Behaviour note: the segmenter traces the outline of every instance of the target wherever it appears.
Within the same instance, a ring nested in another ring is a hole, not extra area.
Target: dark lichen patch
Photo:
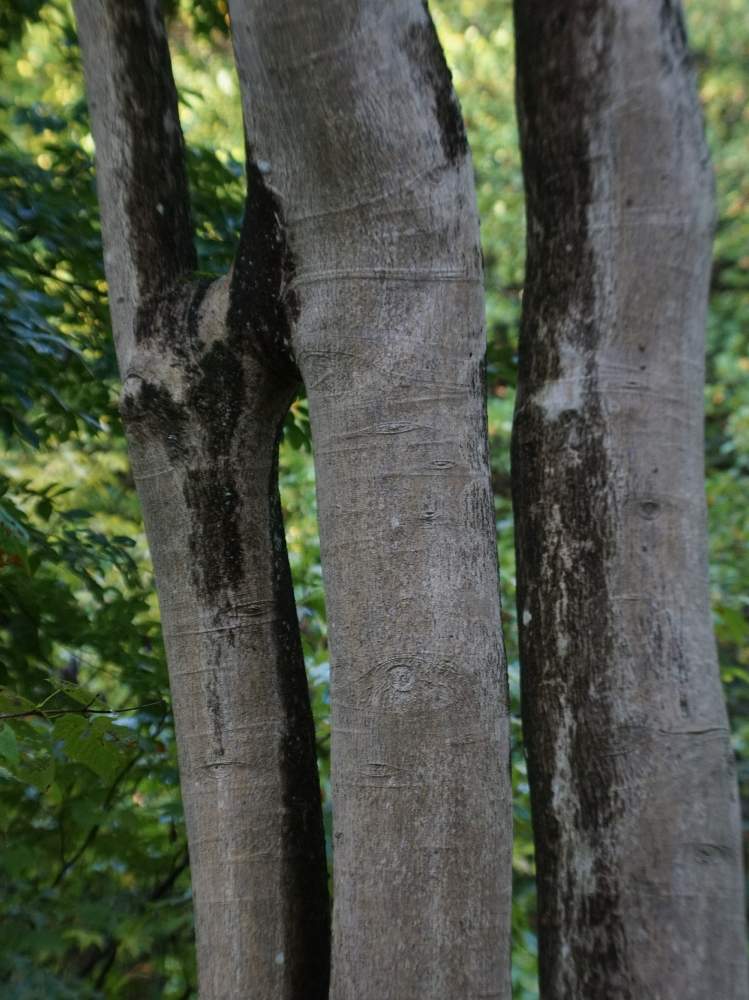
[[[174,281],[161,292],[146,299],[138,310],[135,322],[135,339],[138,346],[152,345],[165,352],[169,352],[183,363],[190,363],[200,348],[198,340],[201,306],[212,283],[212,279],[196,279],[189,276],[184,276]]]
[[[144,3],[116,3],[108,5],[118,43],[117,50],[122,63],[117,82],[118,92],[122,96],[121,117],[128,130],[129,167],[126,176],[126,213],[141,295],[154,292],[179,275],[193,271],[197,264],[184,159],[184,145],[177,112],[177,100],[165,30]]]
[[[229,343],[229,337],[216,340],[206,347],[200,330],[201,308],[211,281],[179,281],[141,307],[138,318],[138,344],[146,363],[165,368],[180,388],[178,401],[166,385],[143,379],[136,393],[128,395],[123,402],[123,417],[132,425],[139,423],[140,433],[162,442],[173,465],[182,467],[183,495],[190,514],[190,543],[195,587],[207,602],[219,592],[241,581],[243,571],[240,520],[241,497],[237,481],[235,443],[246,406],[248,374],[246,362]]]
[[[187,405],[197,418],[197,425],[203,438],[206,452],[214,459],[229,457],[241,418],[246,396],[247,377],[240,357],[224,342],[218,341],[195,363],[196,371],[187,396]]]
[[[188,405],[200,438],[200,467],[188,472],[184,488],[186,504],[191,511],[190,541],[196,583],[201,593],[209,598],[222,590],[240,583],[243,576],[243,555],[240,525],[241,506],[233,448],[246,397],[246,375],[240,358],[223,342],[216,342],[197,364],[197,371],[187,396]]]
[[[209,600],[222,591],[240,584],[244,575],[244,563],[240,525],[242,502],[236,484],[235,471],[229,460],[221,459],[215,462],[207,461],[202,467],[187,469],[184,482],[184,498],[190,514],[190,548],[193,561],[193,575],[199,593]]]
[[[424,2],[425,20],[409,25],[403,47],[413,67],[415,80],[431,96],[433,109],[438,126],[441,144],[447,162],[455,166],[468,154],[468,143],[462,115],[452,82],[452,76],[446,61],[428,6]]]
[[[251,351],[260,364],[285,380],[298,381],[299,376],[293,356],[292,327],[299,314],[299,300],[291,285],[295,269],[294,257],[288,242],[280,197],[268,186],[248,147],[246,168],[248,189],[244,219],[232,276],[227,321],[232,341],[238,349]]]
[[[120,407],[122,419],[130,434],[147,435],[162,442],[171,461],[177,463],[184,461],[188,450],[188,418],[184,405],[176,401],[165,387],[145,379],[139,379],[136,390],[124,395]]]
[[[594,863],[592,874],[594,890],[583,893],[574,873],[569,872],[563,898],[574,902],[566,919],[585,928],[587,941],[583,950],[575,942],[571,949],[571,958],[561,967],[566,996],[583,996],[593,998],[617,997],[623,1000],[636,1000],[637,994],[633,993],[626,972],[626,963],[621,960],[628,948],[618,909],[611,909],[611,885],[618,885],[620,875],[598,857]]]
[[[199,278],[191,280],[190,287],[190,293],[186,296],[183,326],[186,335],[184,339],[186,345],[193,349],[197,348],[198,344],[200,321],[200,311],[209,289],[213,283],[213,279],[207,278]]]
[[[179,368],[182,374],[181,383],[189,385],[195,369],[195,358],[199,352],[198,333],[200,308],[211,281],[181,281],[172,284],[163,294],[148,299],[139,309],[136,317],[135,336],[138,349],[145,352],[144,357],[147,366],[155,354],[159,361]],[[146,432],[163,443],[169,459],[175,464],[183,464],[187,461],[190,448],[190,430],[191,418],[189,402],[176,399],[172,389],[149,378],[141,378],[137,392],[124,395],[121,405],[122,418],[132,429],[138,424],[141,435]],[[139,377],[131,373],[130,379]]]
[[[187,395],[187,404],[199,443],[195,466],[187,472],[184,488],[185,501],[191,513],[190,541],[196,585],[205,597],[210,598],[220,591],[240,583],[243,576],[243,556],[241,532],[241,501],[234,448],[247,396],[247,375],[241,360],[224,341],[215,342],[196,362]]]
[[[296,318],[296,299],[288,294],[282,302],[282,286],[293,272],[272,193],[256,190],[247,213],[259,223],[263,237],[244,235],[244,245],[230,290],[230,301],[224,335],[206,337],[201,329],[202,306],[211,281],[178,279],[163,292],[148,299],[138,312],[136,338],[145,371],[153,368],[169,372],[168,386],[148,380],[125,403],[124,415],[133,423],[139,421],[142,433],[164,442],[171,462],[179,467],[185,504],[189,513],[189,538],[193,583],[200,597],[209,605],[221,594],[241,584],[244,577],[244,554],[242,534],[242,456],[238,445],[241,429],[266,417],[270,426],[257,432],[273,435],[278,414],[291,398],[290,386],[298,377],[293,361],[284,352],[291,321]],[[244,297],[239,294],[241,274],[248,280],[244,290],[258,293]],[[171,383],[179,387],[177,400]]]
[[[248,374],[243,360],[226,340],[215,342],[196,358],[190,370],[185,404],[193,422],[197,451],[196,458],[185,479],[184,494],[186,503],[191,512],[190,546],[193,557],[193,573],[199,592],[209,599],[221,591],[239,584],[244,574],[241,529],[241,501],[235,445],[246,407]]]

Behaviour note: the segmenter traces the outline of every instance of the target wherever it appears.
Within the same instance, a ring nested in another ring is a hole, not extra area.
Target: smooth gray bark
[[[739,818],[733,756],[716,660],[708,597],[702,413],[704,335],[713,216],[711,175],[679,4],[653,0],[516,0],[518,103],[527,198],[528,253],[513,450],[523,702],[538,866],[541,993],[547,999],[743,1000],[749,993],[746,976]]]
[[[154,560],[170,667],[196,901],[201,997],[323,997],[327,991],[327,919],[314,746],[275,485],[276,435],[300,368],[308,390],[314,436],[332,656],[336,911],[335,1000],[509,996],[510,805],[507,706],[484,405],[484,334],[480,252],[470,159],[460,114],[431,19],[418,2],[233,3],[233,27],[249,137],[247,217],[232,277],[207,286],[189,279],[194,263],[179,128],[165,38],[155,3],[77,2],[94,130],[112,311],[123,381],[123,412]]]
[[[509,997],[509,912],[511,841],[508,716],[484,402],[484,329],[481,259],[470,155],[449,74],[430,17],[419,0],[334,0],[252,3],[235,0],[230,8],[253,167],[276,195],[293,262],[285,288],[297,314],[291,341],[310,401],[332,666],[334,837],[333,999],[346,1000],[444,1000]]]
[[[245,224],[233,274],[212,283],[197,280],[180,130],[167,43],[156,0],[77,0],[76,8],[97,157],[97,174],[113,326],[123,384],[122,412],[156,576],[169,669],[194,891],[201,999],[324,1000],[329,975],[328,908],[324,846],[313,727],[277,490],[277,443],[282,421],[299,381],[285,344],[289,320],[279,298],[287,255],[275,217],[275,201],[257,177],[251,177]]]

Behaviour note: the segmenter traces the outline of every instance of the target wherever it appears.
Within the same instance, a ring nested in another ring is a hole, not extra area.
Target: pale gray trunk
[[[524,722],[528,747],[538,865],[541,990],[544,999],[743,1000],[748,994],[744,948],[739,823],[734,764],[717,666],[708,600],[702,414],[704,333],[712,227],[711,175],[678,2],[652,0],[516,0],[518,99],[528,210],[528,256],[513,453]]]
[[[332,664],[332,753],[334,808],[334,941],[333,1000],[440,1000],[509,997],[510,801],[507,704],[484,403],[484,329],[481,260],[471,161],[451,80],[428,13],[418,0],[334,0],[249,3],[234,0],[230,9],[253,162],[279,200],[295,266],[285,290],[298,315],[291,336],[310,402]]]
[[[195,262],[176,100],[166,39],[156,0],[77,0],[76,7],[96,149],[106,266],[114,331],[123,383],[122,412],[155,569],[170,676],[194,891],[201,998],[290,1000],[327,998],[329,958],[326,871],[313,728],[277,491],[277,438],[299,376],[285,346],[289,319],[279,300],[287,253],[275,216],[275,197],[253,176],[238,258],[231,277],[210,283],[193,280]]]

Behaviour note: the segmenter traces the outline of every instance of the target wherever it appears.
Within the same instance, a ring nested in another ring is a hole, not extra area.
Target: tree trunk
[[[513,449],[523,701],[538,866],[541,991],[543,998],[737,1000],[749,996],[744,955],[739,821],[734,766],[710,623],[704,491],[702,410],[704,334],[712,227],[712,182],[681,15],[677,2],[521,0],[515,3],[518,63],[518,100],[527,199],[528,257]]]
[[[114,330],[123,382],[122,411],[156,576],[169,667],[194,889],[201,999],[252,998],[259,1000],[326,999],[329,961],[326,867],[313,727],[277,490],[277,442],[280,426],[299,380],[287,347],[288,318],[279,296],[285,261],[272,195],[253,177],[239,254],[232,276],[210,283],[193,280],[195,261],[175,92],[166,40],[156,0],[77,0],[76,9],[96,146],[106,265]]]
[[[276,435],[301,369],[310,399],[332,657],[333,777],[335,804],[335,1000],[452,1000],[457,997],[509,998],[510,803],[507,702],[484,403],[484,340],[481,262],[470,156],[450,77],[428,13],[417,0],[233,3],[231,14],[249,138],[247,216],[232,276],[207,286],[189,279],[194,264],[179,127],[167,48],[155,1],[77,0],[94,130],[112,312],[124,385],[123,411],[157,577],[172,685],[195,894],[202,997],[317,998],[327,995],[327,921],[324,863],[313,737],[276,489]]]
[[[334,806],[333,1000],[453,1000],[457,997],[509,998],[510,793],[507,701],[484,402],[484,335],[481,261],[471,162],[450,76],[428,13],[418,0],[328,0],[314,4],[277,0],[273,4],[232,2],[230,12],[254,170],[275,194],[289,249],[284,301],[295,313],[291,342],[309,397],[317,477],[321,540],[332,662],[332,774]]]

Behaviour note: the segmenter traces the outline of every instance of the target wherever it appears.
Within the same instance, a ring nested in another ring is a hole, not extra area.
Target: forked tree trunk
[[[451,81],[430,17],[419,0],[327,0],[317,3],[277,0],[272,3],[231,2],[233,33],[254,168],[277,195],[291,252],[284,295],[296,314],[291,341],[309,398],[315,457],[323,566],[331,644],[332,774],[334,809],[333,999],[341,1000],[453,1000],[458,997],[508,998],[510,861],[511,853],[508,723],[484,402],[484,324],[480,248],[470,155]]]
[[[276,495],[275,436],[300,369],[310,398],[332,660],[333,772],[335,819],[334,1000],[442,1000],[509,997],[510,802],[507,704],[484,405],[484,338],[481,263],[470,157],[451,80],[428,13],[418,0],[234,1],[231,16],[249,141],[247,217],[232,276],[207,288],[188,279],[194,265],[173,83],[155,0],[76,0],[95,136],[112,310],[124,387],[124,413],[158,581],[173,693],[195,890],[201,997],[316,998],[327,994],[327,925],[321,831],[313,738]]]
[[[704,334],[713,214],[711,176],[679,5],[667,0],[516,0],[518,99],[527,200],[528,254],[513,451],[523,698],[538,866],[541,993],[546,999],[740,1000],[748,995],[744,952],[739,822],[734,766],[711,629],[707,581],[702,412]]]
[[[170,676],[194,892],[201,999],[248,998],[255,1000],[326,999],[329,953],[327,884],[313,726],[285,545],[277,483],[277,442],[280,426],[299,379],[283,338],[289,326],[277,295],[285,260],[271,196],[261,184],[253,184],[239,255],[232,277],[209,283],[193,280],[195,259],[175,93],[166,39],[156,0],[78,0],[76,7],[96,147],[107,278],[118,357],[123,380],[122,411],[155,570]]]

